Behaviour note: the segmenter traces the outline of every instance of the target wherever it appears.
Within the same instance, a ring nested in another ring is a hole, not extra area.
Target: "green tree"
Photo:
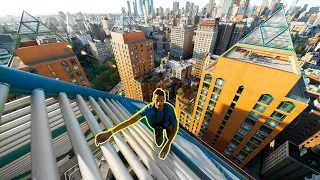
[[[161,63],[161,59],[158,57],[155,61],[155,67],[159,67]]]
[[[110,80],[115,82],[119,82],[120,81],[120,77],[118,72],[115,72],[110,75]]]

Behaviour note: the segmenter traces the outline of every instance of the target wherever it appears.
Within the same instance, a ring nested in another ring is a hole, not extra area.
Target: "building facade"
[[[214,19],[216,20],[205,20],[201,21],[196,32],[194,47],[193,54],[193,58],[200,58],[207,54],[208,53],[213,53],[214,50],[216,45],[217,41],[219,26],[219,19]]]
[[[218,40],[217,45],[218,43],[216,50],[215,49],[215,54],[220,55],[224,53],[227,49],[229,42],[230,39],[233,31],[234,25],[234,23],[228,23],[223,22],[219,23],[219,29]]]
[[[241,39],[244,35],[246,26],[244,25],[246,24],[240,23],[236,23],[232,32],[229,43],[227,48],[229,49],[230,48],[235,44],[241,40]]]
[[[73,52],[71,48],[68,47],[69,43],[65,42],[50,44],[31,46],[22,48],[14,49],[17,56],[13,61],[11,67],[17,69],[24,71],[33,73],[48,77],[67,82],[75,84],[82,86],[91,87],[89,82],[81,66],[77,57]]]
[[[182,80],[184,80],[187,76],[191,75],[192,68],[192,64],[184,61],[180,61],[170,60],[167,63],[167,64],[171,70],[171,73],[172,77]]]
[[[153,41],[146,39],[144,33],[141,31],[133,31],[129,32],[111,32],[112,39],[111,42],[117,65],[122,83],[124,87],[126,97],[140,100],[148,102],[152,102],[152,95],[154,90],[158,87],[163,87],[164,81],[156,76],[151,74],[154,68],[154,56]]]
[[[285,128],[289,124],[308,106],[309,98],[303,91],[304,87],[302,78],[297,62],[297,58],[288,34],[288,29],[286,28],[283,34],[271,41],[269,46],[262,46],[261,37],[255,35],[259,34],[259,28],[257,28],[245,38],[219,57],[218,61],[211,64],[203,70],[190,124],[189,130],[196,135],[204,134],[203,138],[205,142],[212,145],[215,149],[223,154],[241,167],[245,165]],[[270,24],[280,20],[272,18],[263,23]],[[279,44],[278,48],[274,48],[271,44]],[[285,24],[285,17],[279,15],[284,23]],[[278,34],[267,34],[275,37]],[[288,40],[285,42],[281,41],[284,39]],[[263,37],[267,36],[262,32]]]
[[[319,152],[315,148],[305,149],[299,149],[299,147],[290,141],[287,141],[284,143],[272,153],[266,157],[265,157],[263,162],[261,175],[265,179],[272,179],[276,180],[287,179],[307,179],[307,177],[312,177],[312,174],[319,175],[320,173],[320,167],[319,165],[320,161]]]
[[[313,147],[319,144],[320,144],[320,112],[316,110],[312,109],[314,110],[304,111],[291,123],[276,137],[276,143],[278,144],[282,144],[286,142],[286,140],[288,140],[293,143],[302,147]]]
[[[182,57],[182,59],[184,59],[192,54],[192,44],[193,46],[192,40],[194,32],[192,26],[179,26],[177,27],[172,27],[170,37],[171,41],[170,46],[170,53],[172,57],[178,58]]]
[[[210,58],[210,56],[206,56],[208,57],[197,58],[196,57],[193,71],[192,75],[200,79],[202,74],[203,68],[212,63],[213,62]]]
[[[94,39],[93,42],[88,41],[90,42],[88,43],[91,51],[94,57],[95,57],[101,61],[101,62],[105,61],[108,57],[106,50],[106,49],[103,43],[99,40]]]

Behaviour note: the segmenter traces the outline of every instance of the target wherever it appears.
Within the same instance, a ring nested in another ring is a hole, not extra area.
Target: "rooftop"
[[[281,70],[289,72],[295,72],[295,69],[292,64],[289,60],[289,55],[277,54],[278,53],[266,52],[261,49],[261,48],[257,49],[256,50],[254,46],[249,47],[245,47],[237,46],[237,45],[230,50],[229,50],[227,54],[224,55],[224,57],[230,58],[232,59],[244,61],[250,63],[256,64],[264,66]],[[279,59],[281,58],[282,60]]]
[[[296,53],[294,52],[293,43],[292,43],[289,29],[283,9],[281,8],[272,15],[271,17],[267,19],[254,29],[234,46],[221,56],[233,59],[268,67],[278,69],[280,70],[297,74],[300,74],[300,70],[297,61]]]

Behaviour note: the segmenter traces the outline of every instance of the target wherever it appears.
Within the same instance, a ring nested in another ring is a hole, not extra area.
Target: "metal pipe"
[[[197,179],[198,177],[193,174],[189,173],[189,171],[188,170],[183,168],[180,164],[173,162],[175,161],[173,156],[169,153],[166,159],[166,163],[172,168],[177,170],[176,171],[177,174],[181,172],[190,179]],[[150,140],[146,139],[150,147],[157,153],[161,152],[160,151],[160,149],[154,144],[153,139],[148,138]],[[121,113],[127,118],[129,117],[124,111],[122,107],[120,107],[116,101],[112,100],[111,101],[116,108],[116,109],[120,110],[120,114]],[[138,122],[136,126],[139,126],[139,124]]]
[[[1,135],[0,144],[0,149],[8,145],[18,139],[27,135],[30,135],[30,129],[31,123],[29,122],[26,123],[21,126],[24,126],[25,129],[23,129],[19,131],[14,131],[14,129],[8,131]],[[58,115],[53,117],[49,119],[49,124],[51,131],[55,130],[53,128],[58,125],[62,123],[63,123],[64,126],[64,121],[61,114]],[[80,115],[81,113],[78,107],[73,108],[73,109],[76,116],[79,117],[79,113]],[[60,110],[59,111],[60,113]]]
[[[10,85],[6,83],[2,83],[1,81],[0,86],[0,119],[1,121],[1,117],[3,114],[4,107],[7,100],[8,95],[9,91]]]
[[[64,118],[68,133],[71,140],[72,145],[77,158],[81,173],[83,179],[87,180],[91,179],[102,180],[102,176],[98,168],[94,158],[85,138],[80,128],[78,121],[73,112],[70,106],[69,101],[66,94],[62,92],[61,91],[58,95],[58,99],[63,117]]]
[[[14,100],[10,102],[7,102],[5,105],[3,113],[5,113],[6,114],[18,109],[21,109],[23,107],[31,104],[31,97],[29,96],[25,96],[27,97],[24,97]]]
[[[132,179],[131,175],[128,172],[125,166],[122,161],[113,147],[110,143],[111,142],[107,142],[100,146],[102,152],[116,179]],[[87,106],[85,102],[81,96],[80,95],[76,95],[76,101],[82,113],[88,124],[91,131],[92,131],[93,135],[96,135],[102,131],[100,127],[92,113]],[[144,179],[146,179],[145,176]]]
[[[128,130],[122,130],[121,132],[127,140],[130,145],[132,148],[137,154],[145,165],[157,179],[165,180],[168,179],[167,177],[157,165],[150,158],[147,154],[138,143],[131,135]],[[138,171],[142,168],[145,169],[143,165],[138,161],[139,162],[139,166],[135,165],[137,163],[135,162],[130,162],[133,158],[128,158],[125,156],[133,156],[136,160],[136,158],[135,154],[131,151],[131,149],[119,133],[118,133],[114,135],[114,139],[118,146],[121,151],[125,150],[126,151],[122,152],[135,172],[137,175],[136,171]],[[109,129],[109,128],[113,128],[113,125],[110,120],[92,97],[89,97],[89,100],[95,111],[104,125]],[[105,104],[101,98],[97,98],[100,103],[101,107],[107,111],[112,112],[108,110],[110,110]],[[148,174],[148,179],[152,177]],[[147,173],[146,169],[144,173]],[[141,179],[140,176],[139,179]],[[127,151],[129,152],[124,152]]]
[[[45,97],[44,93],[42,89],[35,89],[32,91],[31,100],[31,147],[32,175],[32,179],[45,179],[56,180],[60,179],[59,177],[59,173],[56,162],[56,158],[52,142],[52,138],[50,129],[49,124],[47,112],[45,102]]]
[[[163,171],[164,172],[165,172],[169,179],[180,179],[164,161],[158,158],[158,156],[144,141],[138,134],[134,128],[132,128],[136,126],[134,124],[133,126],[128,128],[128,129],[133,136],[140,144],[143,148],[149,155],[160,167]],[[111,107],[109,109],[109,111],[107,111],[108,116],[110,116],[113,121],[117,123],[118,123],[122,122],[117,118],[115,114],[119,114],[118,110],[111,104],[109,100],[106,99],[107,105],[103,102],[107,107]],[[183,177],[182,179],[184,179]]]
[[[4,124],[21,117],[26,115],[29,114],[30,114],[31,106],[27,106],[27,107],[22,108],[16,111],[6,114],[2,116],[2,122],[1,120],[0,125]],[[59,108],[59,104],[58,104],[56,99],[51,98],[46,100],[46,104],[48,107],[47,106],[47,111],[50,112]],[[53,104],[54,103],[56,104]]]
[[[12,112],[8,114],[3,115],[2,120],[0,124],[0,125],[8,123],[11,121],[13,121],[26,115],[30,114],[31,108],[31,106],[30,106],[23,108],[16,111]],[[50,112],[59,108],[59,104],[57,103],[54,104],[47,107],[47,111]],[[56,103],[56,100],[55,101]]]

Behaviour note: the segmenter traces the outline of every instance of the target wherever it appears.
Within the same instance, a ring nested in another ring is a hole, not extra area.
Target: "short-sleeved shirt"
[[[160,126],[164,128],[168,127],[170,125],[175,126],[177,123],[176,114],[175,116],[174,108],[170,105],[167,103],[164,104],[164,109],[161,111],[157,111],[154,106],[154,103],[151,103],[145,107],[141,110],[140,114],[143,118],[145,115],[151,127],[155,128]],[[154,114],[157,113],[156,115]]]

